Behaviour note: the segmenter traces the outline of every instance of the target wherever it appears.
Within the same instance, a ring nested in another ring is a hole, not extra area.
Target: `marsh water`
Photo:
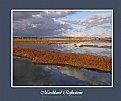
[[[74,44],[77,44],[75,45],[79,46],[80,44],[87,45],[85,44],[90,45],[107,46],[111,46],[111,43],[95,43],[85,42],[81,42],[79,43],[63,44],[14,44],[14,47],[21,47],[34,49],[41,50],[54,50],[64,52],[78,53],[83,54],[85,53],[90,54],[96,55],[103,56],[111,57],[112,55],[112,50],[107,48],[102,48],[92,47],[75,47]]]
[[[65,85],[69,86],[73,85],[74,86],[91,86],[95,85],[100,86],[107,86],[111,85],[112,79],[112,75],[109,73],[105,73],[91,70],[85,69],[79,69],[67,66],[46,65],[37,64],[33,64],[29,59],[17,57],[14,56],[14,61],[13,74],[14,72],[13,78],[14,76],[13,84],[16,86],[56,86],[65,86]],[[111,43],[96,43],[84,42],[79,42],[81,43],[62,44],[14,44],[14,47],[21,47],[34,49],[41,50],[54,50],[64,52],[78,53],[82,54],[86,53],[95,55],[111,57],[112,55],[112,50],[110,49],[104,48],[86,47],[75,47],[74,44],[77,44],[77,46],[81,44],[93,44],[101,46],[101,45],[110,46],[111,46]]]

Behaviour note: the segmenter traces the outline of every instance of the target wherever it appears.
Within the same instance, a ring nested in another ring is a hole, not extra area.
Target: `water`
[[[103,45],[107,46],[111,46],[111,43],[97,43],[85,42],[81,42],[79,43],[64,44],[48,44],[50,45],[44,44],[15,44],[14,47],[21,47],[34,49],[41,50],[54,50],[64,52],[78,53],[83,54],[90,54],[102,56],[112,57],[112,49],[102,48],[90,47],[75,47],[74,44],[78,44],[76,45],[79,46],[81,44],[86,45],[84,44],[93,45],[103,46]]]
[[[14,57],[14,64],[13,73],[14,80],[13,85],[16,86],[95,86],[107,86],[111,85],[111,74],[107,73],[104,73],[93,71],[88,70],[84,69],[80,69],[72,68],[67,66],[63,66],[47,65],[42,65],[34,64],[28,59],[16,57]]]
[[[13,84],[16,86],[67,86],[90,86],[107,86],[111,85],[112,79],[112,75],[109,73],[104,73],[90,70],[84,69],[79,69],[71,67],[65,66],[46,65],[34,64],[28,59],[16,57],[14,57],[13,78],[14,76]],[[96,55],[103,56],[111,57],[112,51],[111,49],[104,48],[86,47],[76,47],[74,46],[75,42],[71,44],[49,44],[51,45],[43,44],[14,44],[14,47],[21,47],[34,49],[41,50],[54,50],[62,52],[67,52],[84,54],[85,53]],[[84,44],[99,45],[99,46],[103,45],[107,46],[111,46],[111,43],[95,43],[85,42],[81,42],[79,43],[75,43],[78,44],[76,45]]]

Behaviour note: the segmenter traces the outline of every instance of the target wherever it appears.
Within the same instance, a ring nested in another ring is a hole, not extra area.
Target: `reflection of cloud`
[[[14,86],[28,85],[32,86],[30,85],[47,85],[52,84],[54,83],[50,80],[54,80],[55,85],[57,83],[56,80],[59,81],[57,80],[62,80],[61,83],[63,80],[63,84],[69,84],[69,82],[73,82],[74,81],[70,81],[68,80],[72,80],[67,77],[70,76],[71,76],[76,78],[85,82],[89,82],[90,84],[97,85],[111,85],[111,80],[107,78],[101,77],[96,76],[99,74],[90,73],[86,71],[85,73],[85,71],[81,71],[78,69],[76,69],[64,66],[63,68],[63,66],[41,65],[33,64],[30,60],[16,57],[14,57],[14,69],[13,73],[14,79]],[[59,71],[54,71],[53,68],[56,68],[62,73],[67,75],[69,76],[65,76],[61,75],[57,75],[57,74],[61,74],[57,72]],[[52,67],[52,71],[51,69]],[[55,78],[57,79],[54,79]]]
[[[32,63],[30,62],[32,61],[28,61],[25,59],[26,60],[19,58],[14,58],[14,69],[13,73],[14,79],[13,84],[14,82],[14,86],[32,86],[30,85],[34,86],[47,85],[51,84],[50,83],[51,73],[48,71],[44,71],[46,70],[42,67],[44,66],[39,65],[35,65]]]
[[[66,70],[64,66],[64,68],[60,67],[59,69],[61,73],[71,76],[72,76],[79,79],[80,80],[87,81],[94,85],[111,85],[111,80],[107,78],[101,77],[99,77],[95,74],[96,75],[92,74],[91,74],[77,70],[76,69],[72,70],[71,68],[66,68]]]
[[[106,56],[111,57],[112,53],[111,55],[111,49],[102,48],[92,47],[78,47],[81,45],[91,45],[106,46],[111,46],[111,43],[96,43],[84,42],[80,42],[80,43],[65,44],[56,44],[52,45],[53,48],[60,51],[65,52],[77,53],[84,54],[91,54],[101,56]],[[76,48],[74,45],[75,44],[78,46]],[[107,53],[102,53],[105,52]]]

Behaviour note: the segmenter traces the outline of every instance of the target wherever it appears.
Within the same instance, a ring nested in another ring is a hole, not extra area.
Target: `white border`
[[[97,88],[97,87],[101,88],[105,87],[103,88],[112,88],[113,86],[113,79],[114,81],[113,77],[114,75],[113,74],[113,69],[114,71],[113,66],[113,9],[109,9],[103,10],[99,9],[87,10],[89,9],[85,10],[87,9],[83,10],[77,10],[79,9],[75,10],[72,10],[74,9],[70,10],[66,9],[57,10],[51,9],[53,10],[48,9],[44,10],[32,9],[34,10],[30,9],[28,10],[26,9],[11,9],[11,87],[16,87],[14,88],[18,87],[22,88],[26,87],[27,88],[32,88],[36,87],[37,88],[41,87],[46,88],[51,88],[52,87],[57,88],[61,87],[62,88],[68,88],[66,87],[70,88],[74,87],[72,88]],[[15,11],[112,11],[112,85],[110,86],[13,86],[13,12]]]

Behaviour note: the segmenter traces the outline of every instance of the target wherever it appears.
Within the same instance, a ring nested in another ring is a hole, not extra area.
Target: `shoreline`
[[[92,47],[99,48],[103,48],[112,49],[112,46],[106,46],[102,45],[104,46],[92,45],[81,45],[77,47]]]
[[[66,53],[50,50],[37,50],[26,48],[21,48],[17,47],[19,48],[14,48],[13,51],[14,56],[16,56],[30,59],[33,63],[38,64],[43,64],[47,65],[45,64],[56,65],[67,66],[71,66],[77,68],[91,69],[97,71],[107,72],[111,73],[112,71],[112,66],[111,61],[112,59],[107,57],[101,56],[96,56],[88,54],[82,54],[70,53]]]
[[[86,42],[112,42],[112,39],[104,38],[97,38],[99,39],[95,38],[53,38],[41,39],[27,38],[17,38],[13,39],[13,42],[17,44],[34,44],[32,43],[36,44],[34,43],[43,44],[58,44],[56,43],[61,44],[67,44],[71,43]]]

